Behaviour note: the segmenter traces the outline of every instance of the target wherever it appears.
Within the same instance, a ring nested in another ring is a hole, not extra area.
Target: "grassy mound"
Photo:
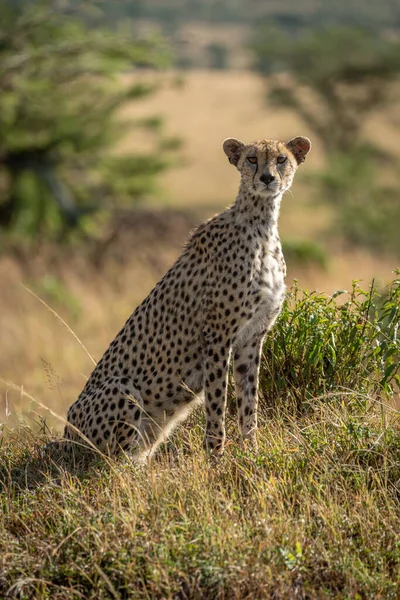
[[[138,469],[127,461],[97,460],[91,464],[65,465],[43,456],[42,446],[47,437],[46,431],[19,430],[4,437],[0,451],[0,597],[75,599],[131,598],[212,599],[272,598],[276,599],[373,598],[398,598],[400,593],[400,418],[393,402],[399,380],[399,343],[397,332],[400,316],[400,281],[396,279],[381,298],[372,289],[365,294],[356,285],[346,301],[293,290],[280,319],[265,345],[261,381],[261,423],[257,456],[241,445],[234,420],[234,398],[230,398],[229,440],[224,457],[216,464],[209,462],[202,449],[203,419],[201,411],[190,418],[147,469]]]

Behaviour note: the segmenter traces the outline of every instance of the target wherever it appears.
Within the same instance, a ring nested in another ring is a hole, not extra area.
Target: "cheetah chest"
[[[264,333],[270,329],[274,323],[281,310],[285,295],[286,287],[284,281],[284,270],[281,259],[266,251],[265,247],[261,246],[256,254],[251,269],[251,275],[248,298],[249,302],[249,309],[247,316],[238,332],[238,339],[244,338],[248,338],[255,334]]]

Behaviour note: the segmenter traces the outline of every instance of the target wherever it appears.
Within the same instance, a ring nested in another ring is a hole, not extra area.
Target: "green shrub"
[[[332,297],[316,292],[302,291],[295,285],[288,297],[278,321],[265,343],[261,371],[260,387],[267,407],[278,400],[291,404],[302,410],[312,407],[316,398],[321,396],[327,401],[334,398],[339,393],[341,397],[347,393],[358,402],[366,402],[377,395],[391,395],[400,381],[399,369],[400,343],[398,332],[400,320],[400,280],[398,276],[388,287],[383,296],[377,292],[373,283],[369,292],[362,290],[356,281],[349,295],[343,291],[336,292]]]

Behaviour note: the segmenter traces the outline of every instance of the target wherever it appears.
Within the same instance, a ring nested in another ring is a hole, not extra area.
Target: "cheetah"
[[[286,268],[277,227],[282,196],[290,188],[297,168],[305,159],[311,147],[310,139],[297,137],[287,142],[264,140],[246,144],[234,138],[223,141],[223,149],[231,164],[237,168],[241,176],[238,195],[232,206],[199,226],[192,235],[175,263],[133,313],[112,342],[91,374],[81,394],[68,411],[64,437],[68,446],[73,442],[93,445],[108,455],[118,455],[122,450],[139,460],[150,456],[176,425],[183,420],[196,405],[204,403],[206,415],[205,446],[209,453],[219,456],[223,451],[225,440],[225,415],[229,364],[232,358],[239,427],[243,438],[256,450],[258,383],[261,351],[264,338],[275,322],[284,301]]]

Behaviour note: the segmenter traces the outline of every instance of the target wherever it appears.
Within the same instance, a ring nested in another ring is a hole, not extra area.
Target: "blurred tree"
[[[343,153],[329,154],[329,165],[321,171],[314,174],[311,179],[316,182],[319,194],[333,209],[334,226],[350,246],[363,246],[376,253],[390,253],[400,257],[400,238],[399,231],[400,215],[399,184],[394,173],[390,177],[386,175],[390,163],[386,158],[386,171],[384,177],[380,156],[372,153],[368,148],[358,148],[347,154]]]
[[[207,52],[209,57],[209,68],[219,70],[223,70],[228,68],[229,58],[229,49],[224,43],[214,42],[209,44],[207,48]]]
[[[292,107],[319,137],[328,152],[347,151],[360,142],[362,128],[367,114],[393,99],[393,82],[400,72],[400,45],[398,41],[381,37],[366,29],[348,28],[323,28],[296,38],[269,26],[262,26],[257,31],[251,45],[255,58],[254,64],[258,70],[269,75],[269,99],[280,106]]]
[[[0,4],[0,228],[36,235],[64,232],[67,226],[76,226],[81,214],[98,208],[131,203],[151,193],[155,187],[155,175],[168,164],[159,134],[161,120],[153,119],[131,122],[115,118],[122,106],[153,91],[153,85],[135,80],[134,84],[122,80],[122,71],[145,67],[160,67],[168,63],[168,55],[160,41],[153,38],[141,38],[133,33],[85,28],[85,19],[75,3],[47,0],[33,5]],[[157,152],[123,155],[114,153],[116,143],[132,124],[152,129],[156,134]]]
[[[175,29],[179,23],[196,21],[222,23],[258,24],[268,18],[279,24],[284,29],[295,31],[305,26],[314,28],[329,23],[336,25],[353,25],[371,27],[376,31],[389,28],[396,29],[400,26],[400,12],[398,0],[381,0],[377,2],[373,0],[320,0],[312,2],[308,0],[280,0],[280,2],[266,2],[262,0],[249,0],[245,2],[238,0],[184,0],[165,2],[158,0],[96,0],[96,4],[101,3],[104,8],[102,22],[114,23],[126,18],[140,18],[155,22],[167,28],[171,26]],[[6,4],[33,4],[38,0],[1,0]],[[79,4],[80,0],[73,0],[75,4]]]
[[[268,75],[269,101],[279,106],[290,107],[300,116],[309,129],[315,133],[324,146],[328,163],[325,169],[313,176],[317,184],[318,197],[334,206],[334,227],[349,244],[362,245],[374,251],[400,253],[400,239],[398,233],[400,214],[397,174],[393,167],[395,160],[389,158],[386,149],[378,149],[373,141],[364,138],[364,123],[370,113],[395,102],[398,91],[398,77],[400,73],[400,44],[397,38],[381,37],[374,32],[357,28],[329,28],[319,29],[295,39],[274,28],[264,26],[259,28],[252,42],[256,69]],[[386,179],[393,184],[381,183]]]

